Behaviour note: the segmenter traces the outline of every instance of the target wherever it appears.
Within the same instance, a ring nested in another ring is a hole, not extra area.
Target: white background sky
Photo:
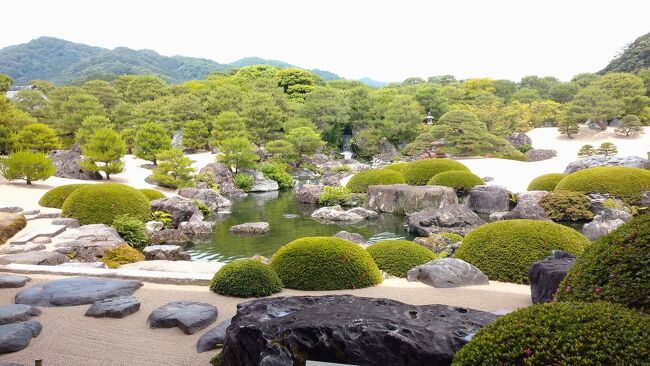
[[[600,71],[623,46],[650,31],[650,0],[587,1],[583,0],[466,0],[430,1],[295,0],[227,1],[193,0],[171,1],[130,0],[56,1],[15,0],[3,2],[0,7],[0,47],[21,43],[45,35],[106,48],[122,46],[138,49],[152,49],[164,55],[179,55],[208,58],[224,64],[249,55],[280,60],[302,67],[329,70],[347,78],[369,77],[382,81],[401,81],[407,77],[452,74],[459,78],[487,76],[517,80],[526,75],[551,75],[567,81],[574,73]]]

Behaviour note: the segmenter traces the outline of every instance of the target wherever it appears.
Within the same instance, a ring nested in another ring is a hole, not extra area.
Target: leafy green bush
[[[172,223],[172,215],[164,211],[153,211],[151,214],[151,218],[153,221],[157,221],[163,223],[164,227],[168,229],[169,229],[173,228]]]
[[[194,199],[190,202],[192,202],[192,204],[196,206],[204,217],[206,217],[210,215],[212,211],[211,210],[207,205],[198,200]]]
[[[495,322],[484,326],[454,357],[453,366],[487,365],[647,365],[650,358],[650,345],[648,339],[650,332],[650,317],[614,304],[601,302],[597,303],[548,303],[527,307],[498,318]]]
[[[407,184],[412,185],[426,185],[434,175],[447,171],[471,171],[464,164],[450,159],[442,158],[437,159],[428,159],[420,160],[409,163],[401,170]]]
[[[587,196],[580,192],[564,191],[554,191],[548,193],[541,199],[539,203],[544,209],[550,218],[555,221],[576,221],[591,220],[594,216],[591,210],[591,202]]]
[[[276,271],[286,288],[302,290],[337,290],[372,286],[381,282],[381,275],[377,266],[370,255],[358,245],[343,239],[332,237],[305,237],[293,241],[283,246],[275,253],[270,262],[271,267]]]
[[[631,204],[638,202],[642,192],[650,190],[650,171],[638,168],[623,167],[617,166],[608,166],[606,167],[598,167],[581,170],[568,175],[558,183],[555,190],[564,190],[588,193],[608,193]]]
[[[256,297],[267,296],[282,291],[282,283],[280,279],[273,269],[268,265],[255,260],[247,259],[241,259],[229,263],[223,266],[214,276],[210,284],[211,290],[225,296],[246,297]]]
[[[460,235],[456,233],[447,232],[443,232],[438,234],[439,235],[447,238],[451,240],[453,241],[451,242],[462,242],[464,238]]]
[[[131,246],[135,248],[140,249],[147,245],[149,241],[146,231],[145,224],[140,220],[127,215],[120,215],[115,218],[112,225],[123,239]]]
[[[429,180],[428,185],[437,185],[450,187],[455,189],[459,193],[465,193],[471,191],[472,188],[477,185],[482,185],[486,183],[479,177],[468,171],[448,171],[437,174]]]
[[[350,172],[352,171],[350,167],[346,164],[342,164],[340,165],[334,166],[330,171],[335,173],[338,172]]]
[[[104,263],[107,267],[112,268],[118,268],[120,265],[144,261],[145,259],[144,255],[137,250],[126,244],[112,248],[106,249],[103,256],[100,261]]]
[[[397,171],[388,169],[370,169],[357,173],[351,177],[346,186],[352,193],[366,193],[369,186],[374,185],[403,184],[405,181],[401,173]]]
[[[253,185],[254,184],[254,180],[253,176],[247,174],[239,173],[241,174],[236,174],[234,177],[234,182],[236,186],[246,192],[248,192]]]
[[[326,186],[323,192],[318,199],[318,203],[323,206],[336,206],[334,205],[348,206],[352,204],[352,198],[350,190],[348,188],[340,186],[336,187]]]
[[[135,189],[126,185],[113,183],[103,183],[101,184],[92,184],[81,187],[73,191],[65,201],[62,207],[62,216],[67,217],[73,217],[78,219],[82,225],[100,223],[111,225],[117,216],[125,214],[142,221],[147,221],[150,217],[150,206],[149,201],[142,193]]]
[[[384,240],[371,245],[366,249],[377,265],[379,269],[391,275],[399,277],[406,277],[408,270],[437,258],[436,254],[425,247],[406,240]]]
[[[27,185],[31,185],[32,181],[44,180],[55,174],[56,170],[51,158],[45,153],[26,151],[14,151],[8,156],[4,157],[0,157],[0,175],[9,180],[14,180],[16,179],[25,180]]]
[[[259,170],[263,172],[265,176],[277,182],[279,186],[279,188],[284,189],[292,188],[294,184],[295,180],[291,174],[287,172],[287,165],[279,162],[265,162],[260,164],[259,165]]]
[[[601,300],[619,303],[631,308],[638,309],[646,313],[650,313],[650,213],[633,219],[616,230],[594,242],[577,260],[560,287],[558,297],[559,301],[594,301]]]
[[[61,209],[65,200],[72,192],[81,187],[89,185],[87,184],[67,184],[69,185],[64,185],[53,188],[48,191],[41,197],[39,201],[39,205],[45,207],[57,208]]]
[[[529,144],[522,144],[516,149],[522,153],[525,153],[530,150],[533,149],[533,146]]]
[[[539,176],[533,179],[529,184],[527,190],[530,191],[552,191],[556,189],[557,184],[567,175],[562,173],[552,173]]]
[[[467,234],[456,252],[455,256],[472,264],[478,268],[492,280],[519,283],[527,283],[528,279],[527,273],[530,266],[536,261],[543,259],[553,250],[557,249],[580,255],[590,243],[588,239],[573,229],[551,222],[535,220],[508,220],[493,222],[479,227]]]
[[[151,201],[158,199],[165,198],[166,196],[161,192],[155,189],[143,188],[145,189],[138,189],[138,191],[139,191],[143,194]]]
[[[384,167],[384,169],[388,169],[396,171],[402,173],[403,168],[409,163],[405,162],[397,162],[388,165]]]

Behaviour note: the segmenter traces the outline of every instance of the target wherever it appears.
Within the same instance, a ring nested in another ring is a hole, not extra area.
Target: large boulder
[[[324,173],[320,181],[321,184],[325,186],[335,186],[333,187],[341,186],[341,182],[345,179],[353,175],[350,171],[329,171],[331,172]]]
[[[57,265],[68,262],[69,258],[65,255],[57,252],[41,251],[35,251],[31,252],[25,252],[0,256],[0,265],[4,265],[13,263],[18,264],[41,265]]]
[[[185,222],[181,222],[178,227],[180,231],[189,237],[194,238],[209,238],[212,234],[213,230],[214,222],[205,221],[201,220],[192,220]]]
[[[475,228],[485,223],[480,217],[464,205],[458,204],[454,204],[437,209],[428,209],[420,211],[407,215],[406,219],[406,223],[408,231],[419,236],[428,236],[435,233],[450,232],[464,235]]]
[[[554,295],[562,281],[575,262],[575,256],[569,253],[558,250],[553,250],[551,255],[540,261],[533,263],[529,270],[528,275],[531,288],[531,299],[534,304],[549,302],[552,301]]]
[[[218,313],[217,308],[209,304],[190,301],[175,301],[162,306],[154,310],[149,316],[147,320],[151,328],[167,328],[178,327],[186,334],[193,334],[211,324],[216,320]]]
[[[50,157],[56,169],[54,176],[63,178],[85,180],[101,180],[103,176],[98,172],[94,172],[83,170],[80,166],[82,159],[80,148],[77,144],[74,144],[71,150],[55,150],[50,152]]]
[[[41,311],[37,308],[30,305],[20,304],[8,304],[0,307],[0,325],[8,324],[26,321],[30,320],[32,317],[41,315]]]
[[[122,318],[134,313],[140,309],[140,302],[133,294],[128,296],[123,296],[110,298],[98,301],[92,304],[90,308],[86,311],[85,316],[101,318],[101,317]]]
[[[16,275],[5,273],[0,273],[0,288],[19,288],[24,286],[27,282],[31,281],[31,277],[20,275]]]
[[[178,228],[178,226],[181,222],[188,221],[193,215],[202,216],[200,211],[190,200],[175,196],[155,200],[150,203],[152,211],[163,211],[169,213],[172,217],[172,224],[174,228]]]
[[[84,225],[77,228],[68,230],[60,236],[61,242],[55,244],[56,252],[63,254],[72,254],[76,260],[83,262],[97,262],[102,258],[106,250],[123,245],[125,242],[119,235],[114,228],[103,224],[92,224],[90,225]]]
[[[180,261],[187,261],[191,260],[191,256],[180,246],[176,245],[152,245],[144,248],[143,253],[146,260],[157,260]]]
[[[275,191],[279,190],[279,186],[276,181],[268,178],[261,172],[253,170],[243,170],[242,173],[248,174],[253,177],[253,183],[248,192],[266,192]]]
[[[551,221],[544,209],[539,203],[540,201],[548,192],[542,191],[531,191],[517,194],[517,204],[513,210],[501,216],[500,220],[521,219],[542,220]]]
[[[532,146],[532,141],[530,137],[524,133],[520,132],[515,132],[511,134],[506,138],[517,150],[523,146],[526,145]]]
[[[527,151],[526,150],[525,155],[529,162],[533,162],[546,160],[551,159],[557,156],[557,151],[550,149],[531,149]]]
[[[569,164],[565,169],[564,173],[569,174],[581,170],[595,167],[606,166],[619,166],[639,168],[645,169],[649,163],[648,159],[636,156],[629,156],[625,157],[615,156],[610,156],[594,155],[596,156],[591,156],[580,159]]]
[[[161,245],[165,244],[170,245],[183,245],[191,243],[190,239],[182,230],[178,229],[165,229],[160,231],[154,232],[150,237],[150,243],[153,245]]]
[[[454,354],[483,326],[497,318],[494,314],[470,309],[440,305],[410,305],[387,299],[365,298],[348,295],[331,296],[309,296],[266,298],[240,304],[236,314],[227,330],[223,351],[220,356],[221,366],[254,366],[260,365],[291,366],[303,363],[308,359],[356,365],[450,365]]]
[[[37,321],[27,321],[19,323],[0,325],[0,354],[4,354],[19,351],[27,347],[31,341],[31,339],[37,337],[40,333],[42,329],[41,323]]]
[[[505,187],[493,185],[480,185],[472,188],[472,189],[469,193],[467,203],[470,209],[476,212],[490,214],[496,212],[500,212],[509,211],[510,205],[510,194]]]
[[[211,175],[214,183],[217,184],[220,193],[232,198],[244,197],[247,194],[242,190],[236,187],[233,175],[230,169],[224,163],[211,163],[200,169],[199,173],[207,173]]]
[[[3,244],[21,230],[26,227],[27,223],[25,216],[21,214],[4,212],[0,212],[0,244]]]
[[[388,139],[384,137],[379,142],[379,153],[373,156],[373,160],[376,160],[386,162],[390,162],[402,157],[402,155],[393,143],[391,143]]]
[[[395,185],[380,185],[370,186],[368,189],[365,207],[376,211],[393,213],[398,214],[408,214],[425,209],[436,209],[459,203],[454,188],[438,186],[412,186],[404,184],[397,184]]]
[[[589,239],[593,241],[615,230],[631,219],[632,215],[627,212],[620,210],[606,208],[599,214],[594,217],[592,221],[584,225],[581,232]]]
[[[320,185],[308,184],[299,185],[294,188],[294,192],[296,200],[302,203],[317,204],[320,196],[324,191],[324,186]]]
[[[408,281],[418,281],[437,288],[446,288],[481,285],[488,285],[489,281],[487,276],[474,266],[462,260],[454,258],[444,258],[440,259],[436,259],[422,265],[412,268],[407,274]]]
[[[227,319],[222,322],[217,326],[213,328],[200,337],[196,344],[197,353],[200,353],[219,348],[224,344],[226,336],[226,331],[231,323],[231,319]]]
[[[445,236],[438,234],[433,234],[427,237],[418,237],[413,240],[413,242],[422,246],[428,249],[437,254],[445,253],[449,257],[453,256],[455,252],[460,246],[461,242],[459,241],[455,241]]]
[[[268,222],[250,222],[252,223],[247,223],[231,226],[229,229],[230,233],[236,234],[251,235],[267,235],[270,231],[270,226]]]
[[[194,199],[202,203],[208,207],[211,211],[216,212],[221,208],[232,206],[232,202],[228,199],[222,196],[213,189],[204,189],[189,187],[185,188],[181,188],[178,192],[179,196],[189,199]]]
[[[52,307],[59,306],[73,306],[87,304],[91,304],[97,301],[114,297],[131,295],[143,285],[141,281],[127,280],[117,280],[101,278],[97,278],[75,277],[76,278],[66,278],[38,284],[30,288],[23,289],[18,292],[15,297],[15,303],[20,304],[26,304],[36,306]]]
[[[324,207],[318,209],[312,213],[311,217],[320,221],[329,222],[357,222],[362,221],[368,218],[376,218],[371,215],[364,212],[354,211],[353,209],[345,211],[342,207],[337,205],[338,206]]]
[[[361,234],[348,232],[346,231],[340,231],[334,235],[334,237],[341,238],[363,246],[368,246],[369,244]]]

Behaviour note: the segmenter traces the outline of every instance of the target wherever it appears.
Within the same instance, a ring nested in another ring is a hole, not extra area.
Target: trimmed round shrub
[[[66,199],[72,192],[81,187],[89,185],[90,184],[67,184],[69,185],[64,185],[53,188],[48,191],[41,197],[39,201],[39,205],[45,207],[58,208],[62,208],[63,204]]]
[[[470,172],[466,171],[447,171],[437,174],[429,180],[428,185],[436,185],[445,186],[453,188],[458,192],[469,192],[474,186],[486,184],[481,178]]]
[[[409,164],[406,162],[396,162],[398,163],[393,163],[388,165],[383,168],[386,169],[393,170],[402,173],[403,168]]]
[[[594,216],[591,210],[591,202],[589,198],[581,192],[563,191],[553,191],[545,195],[539,202],[540,206],[545,210],[549,217],[554,221],[578,221],[591,220]]]
[[[369,186],[374,185],[402,184],[405,183],[403,175],[398,171],[387,169],[370,169],[357,173],[351,177],[346,186],[352,193],[366,193]]]
[[[121,265],[143,261],[145,260],[145,256],[137,250],[133,248],[127,244],[125,244],[112,248],[106,249],[103,256],[101,260],[107,267],[112,268],[117,268]]]
[[[270,262],[271,267],[276,271],[286,288],[302,290],[334,290],[369,287],[381,282],[381,275],[377,266],[370,255],[358,245],[346,240],[334,237],[305,237],[293,241],[283,246],[275,253]]]
[[[151,201],[167,197],[163,194],[163,193],[155,189],[145,188],[143,189],[138,189],[141,193]]]
[[[535,262],[549,255],[551,251],[557,249],[576,254],[581,254],[590,243],[588,239],[573,229],[553,222],[534,220],[519,220],[498,221],[480,226],[466,235],[455,254],[456,257],[474,265],[492,280],[528,284],[528,269]]]
[[[464,238],[460,234],[448,232],[444,232],[436,234],[442,236],[451,240],[454,242],[462,242]]]
[[[435,254],[425,247],[406,240],[384,240],[371,245],[366,249],[377,265],[379,269],[391,275],[399,277],[406,277],[408,271],[414,267],[428,262],[438,257]]]
[[[635,218],[607,235],[597,240],[578,258],[560,286],[557,300],[564,301],[595,301],[600,300],[619,303],[631,308],[638,309],[646,313],[650,313],[650,213]]]
[[[480,329],[470,342],[461,348],[454,356],[453,366],[478,365],[637,365],[647,365],[650,358],[650,317],[615,304],[601,302],[597,303],[550,303],[530,306],[500,317],[494,322]]]
[[[612,195],[629,203],[634,204],[640,200],[640,196],[642,192],[650,190],[650,170],[637,168],[614,166],[598,167],[581,170],[568,175],[558,183],[555,189],[557,191],[563,190],[590,193],[607,193]]]
[[[241,259],[228,263],[216,272],[210,284],[210,289],[219,294],[227,296],[242,297],[256,297],[267,296],[282,291],[282,282],[274,270],[268,265],[252,259]]]
[[[411,185],[425,185],[437,174],[447,171],[470,171],[468,167],[461,163],[450,159],[442,158],[436,158],[432,159],[428,159],[420,160],[409,163],[402,169],[402,173],[406,182]]]
[[[557,184],[567,175],[562,173],[552,173],[539,176],[533,179],[529,184],[527,188],[528,191],[552,191],[556,189]]]
[[[147,221],[150,217],[150,205],[149,201],[142,193],[135,189],[126,185],[113,183],[104,183],[100,184],[93,184],[81,187],[72,192],[65,201],[62,208],[62,216],[67,217],[73,217],[79,219],[81,225],[102,223],[108,225],[112,224],[116,217],[122,215],[128,215],[142,221]]]

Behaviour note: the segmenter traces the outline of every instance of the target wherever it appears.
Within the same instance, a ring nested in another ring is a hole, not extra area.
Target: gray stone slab
[[[101,317],[122,318],[134,313],[140,309],[140,301],[134,296],[121,296],[98,301],[92,304],[85,314],[85,316],[96,317]]]
[[[15,352],[19,351],[27,347],[31,341],[31,339],[37,337],[40,333],[42,329],[41,323],[37,321],[29,321],[25,322],[12,324],[0,325],[0,354]]]
[[[208,326],[216,320],[218,313],[217,308],[210,304],[190,301],[175,301],[162,306],[153,311],[148,318],[148,322],[151,328],[165,328],[178,327],[187,334],[192,334]]]
[[[231,319],[222,321],[218,326],[213,328],[201,336],[196,345],[197,349],[197,353],[201,353],[222,347],[225,341],[226,333],[227,328],[231,325]]]
[[[37,238],[41,237],[45,237],[52,238],[56,236],[65,231],[67,227],[64,225],[49,225],[42,228],[30,231],[12,240],[11,242],[13,245],[22,244],[32,241]]]
[[[0,325],[8,324],[26,321],[30,320],[32,316],[37,316],[41,314],[40,310],[30,305],[20,304],[9,304],[0,307]]]
[[[116,280],[99,278],[76,277],[61,279],[39,284],[22,290],[16,294],[15,299],[16,303],[50,307],[51,306],[71,306],[94,303],[94,302],[114,297],[132,295],[132,293],[143,285],[141,281],[123,280]]]
[[[25,286],[26,283],[32,279],[27,276],[8,274],[4,273],[0,273],[0,288],[19,288]]]
[[[32,252],[26,252],[0,256],[0,265],[4,265],[13,263],[20,264],[47,265],[56,265],[68,262],[69,258],[63,254],[55,252],[43,251],[36,251]]]

